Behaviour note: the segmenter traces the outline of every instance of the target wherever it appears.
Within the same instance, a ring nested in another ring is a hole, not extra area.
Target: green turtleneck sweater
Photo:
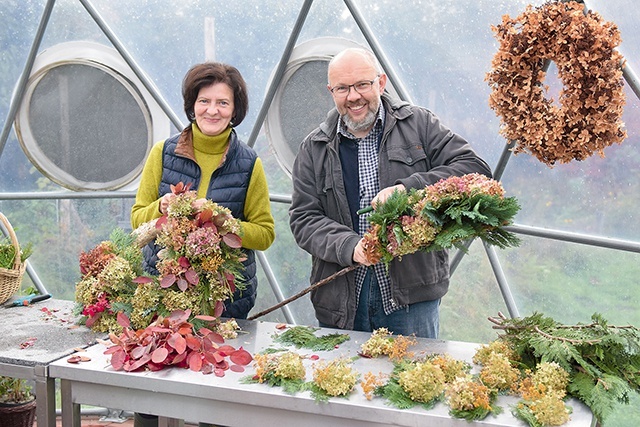
[[[243,228],[242,245],[245,249],[265,250],[272,244],[275,238],[274,220],[271,214],[268,188],[266,178],[261,160],[257,157],[251,176],[244,208],[245,221],[241,223]],[[153,146],[143,169],[135,203],[131,212],[131,224],[134,229],[144,223],[154,219],[160,217],[158,191],[162,175],[162,156],[164,141],[160,141]],[[201,181],[197,191],[198,198],[205,198],[211,176],[220,164],[227,147],[231,128],[216,136],[209,136],[202,134],[197,125],[192,124],[194,150],[196,161],[201,170]]]

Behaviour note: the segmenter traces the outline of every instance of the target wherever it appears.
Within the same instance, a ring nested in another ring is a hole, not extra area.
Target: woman
[[[220,63],[207,62],[193,66],[184,77],[182,89],[185,112],[190,124],[180,133],[154,145],[145,164],[131,215],[133,229],[166,213],[167,206],[172,195],[170,186],[180,182],[192,184],[190,189],[197,190],[198,198],[206,198],[230,209],[234,217],[240,219],[243,232],[242,246],[247,258],[243,263],[244,289],[235,293],[232,299],[225,302],[224,316],[245,319],[255,302],[257,282],[254,250],[266,250],[275,239],[274,221],[270,211],[269,193],[263,166],[253,149],[238,139],[233,127],[239,125],[245,117],[248,110],[248,98],[245,81],[235,67]],[[145,260],[145,269],[152,274],[158,274],[156,268],[158,247],[151,243],[143,249]],[[134,427],[158,426],[158,417],[135,413]]]
[[[154,145],[145,164],[131,215],[131,222],[134,229],[143,223],[159,217],[166,213],[168,202],[172,196],[170,186],[180,182],[192,184],[190,189],[197,190],[198,198],[206,198],[230,209],[234,217],[240,219],[243,231],[242,246],[247,258],[244,264],[244,289],[235,293],[233,298],[225,303],[224,317],[246,318],[255,301],[257,282],[254,250],[266,250],[275,239],[274,221],[270,211],[269,194],[263,166],[253,149],[238,139],[233,127],[239,125],[246,116],[248,108],[248,98],[245,81],[235,67],[223,63],[206,62],[192,67],[184,77],[182,89],[185,113],[190,123],[182,132]],[[145,269],[152,274],[158,274],[155,268],[158,248],[152,244],[144,248]]]

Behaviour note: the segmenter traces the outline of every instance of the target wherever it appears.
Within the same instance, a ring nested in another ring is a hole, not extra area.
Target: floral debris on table
[[[632,325],[622,326],[610,325],[602,315],[595,313],[590,324],[565,325],[536,312],[531,316],[520,319],[508,319],[500,313],[498,317],[488,319],[495,324],[494,328],[505,332],[499,336],[499,341],[513,356],[518,366],[524,366],[531,370],[539,369],[539,365],[544,362],[554,362],[568,373],[567,394],[581,400],[590,408],[597,420],[601,423],[612,413],[618,403],[628,403],[632,393],[640,391],[640,329]],[[556,404],[556,410],[561,413],[563,408]],[[531,410],[531,404],[524,402]]]
[[[375,358],[382,355],[388,356],[391,361],[414,357],[412,352],[408,352],[408,347],[417,343],[415,337],[405,337],[401,335],[393,337],[391,332],[386,328],[379,328],[374,330],[371,337],[361,345],[360,352],[361,356],[369,358]]]
[[[372,225],[364,237],[364,246],[365,254],[372,263],[383,262],[388,265],[393,258],[421,251],[427,252],[455,247],[463,249],[461,245],[464,240],[478,237],[488,244],[504,248],[519,245],[519,238],[501,227],[511,224],[513,217],[521,209],[515,197],[505,197],[505,191],[499,182],[480,174],[475,173],[462,176],[453,176],[419,190],[396,191],[383,203],[378,204],[369,217],[369,221]]]
[[[203,326],[196,331],[188,320],[192,314],[188,311],[175,311],[165,318],[160,316],[146,328],[136,331],[130,328],[129,319],[122,313],[118,313],[118,321],[124,329],[120,335],[111,332],[110,339],[113,344],[104,352],[111,355],[111,366],[116,370],[134,371],[143,370],[157,371],[170,366],[185,368],[206,374],[213,373],[217,376],[224,376],[226,370],[241,372],[253,359],[251,355],[241,347],[237,349],[224,343],[224,338],[219,334]],[[203,321],[216,322],[216,318],[209,316],[195,316]]]
[[[347,397],[353,390],[359,379],[359,374],[351,365],[351,360],[344,358],[339,358],[328,361],[324,360],[318,361],[313,367],[313,380],[310,385],[310,389],[315,399],[319,401],[325,401],[332,397]]]
[[[272,353],[262,353],[254,355],[254,361],[253,365],[256,371],[255,375],[249,378],[245,378],[243,382],[250,383],[255,382],[282,387],[285,392],[289,394],[293,394],[309,389],[305,381],[306,375],[306,369],[303,363],[304,357],[292,351],[283,351]]]
[[[616,25],[604,21],[599,14],[589,11],[585,14],[583,1],[548,1],[537,8],[530,6],[514,20],[505,14],[500,25],[492,28],[501,45],[492,62],[492,70],[485,76],[492,89],[488,104],[501,118],[500,133],[515,144],[514,153],[528,152],[550,167],[556,162],[567,163],[573,160],[584,160],[596,152],[604,158],[604,148],[615,143],[621,143],[626,137],[622,117],[625,100],[623,81],[623,56],[615,49],[622,41]],[[545,60],[557,63],[558,76],[563,85],[558,98],[559,107],[551,98],[544,97],[549,88],[543,84],[546,77]]]
[[[180,183],[172,188],[173,196],[168,204],[167,214],[152,222],[153,227],[140,227],[146,230],[152,229],[152,238],[159,247],[157,268],[160,274],[157,278],[143,272],[141,241],[145,241],[135,231],[129,235],[119,229],[114,230],[109,241],[102,242],[89,252],[80,254],[80,269],[83,276],[76,286],[76,301],[87,325],[93,329],[102,332],[117,332],[122,330],[115,317],[121,312],[127,315],[134,329],[143,328],[155,320],[157,316],[166,316],[176,310],[190,310],[193,315],[212,315],[218,318],[224,309],[224,301],[231,297],[236,288],[243,288],[239,279],[244,255],[241,250],[241,222],[232,216],[228,209],[206,199],[197,199],[196,193]]]

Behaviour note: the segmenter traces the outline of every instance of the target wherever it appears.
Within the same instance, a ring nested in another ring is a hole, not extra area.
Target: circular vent
[[[327,114],[334,106],[333,100],[330,93],[327,89],[327,71],[328,63],[334,55],[347,48],[358,47],[363,47],[355,42],[347,39],[329,37],[323,37],[304,42],[294,48],[287,66],[266,117],[265,126],[266,135],[280,165],[286,173],[290,175],[299,146],[306,136],[324,120]],[[274,77],[272,73],[269,85],[270,87]]]
[[[169,132],[169,120],[115,50],[98,44],[82,42],[72,42],[58,45],[41,53],[36,59],[15,124],[21,146],[33,164],[49,179],[71,190],[111,190],[120,188],[132,182],[140,173],[147,155],[154,141],[166,138]]]

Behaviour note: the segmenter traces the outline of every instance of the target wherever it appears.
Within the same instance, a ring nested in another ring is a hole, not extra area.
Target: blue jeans
[[[353,329],[357,331],[371,332],[383,326],[395,335],[409,336],[413,334],[418,337],[431,338],[437,338],[439,327],[439,311],[440,299],[415,303],[386,315],[384,311],[380,289],[375,275],[372,269],[368,269],[361,291]]]

